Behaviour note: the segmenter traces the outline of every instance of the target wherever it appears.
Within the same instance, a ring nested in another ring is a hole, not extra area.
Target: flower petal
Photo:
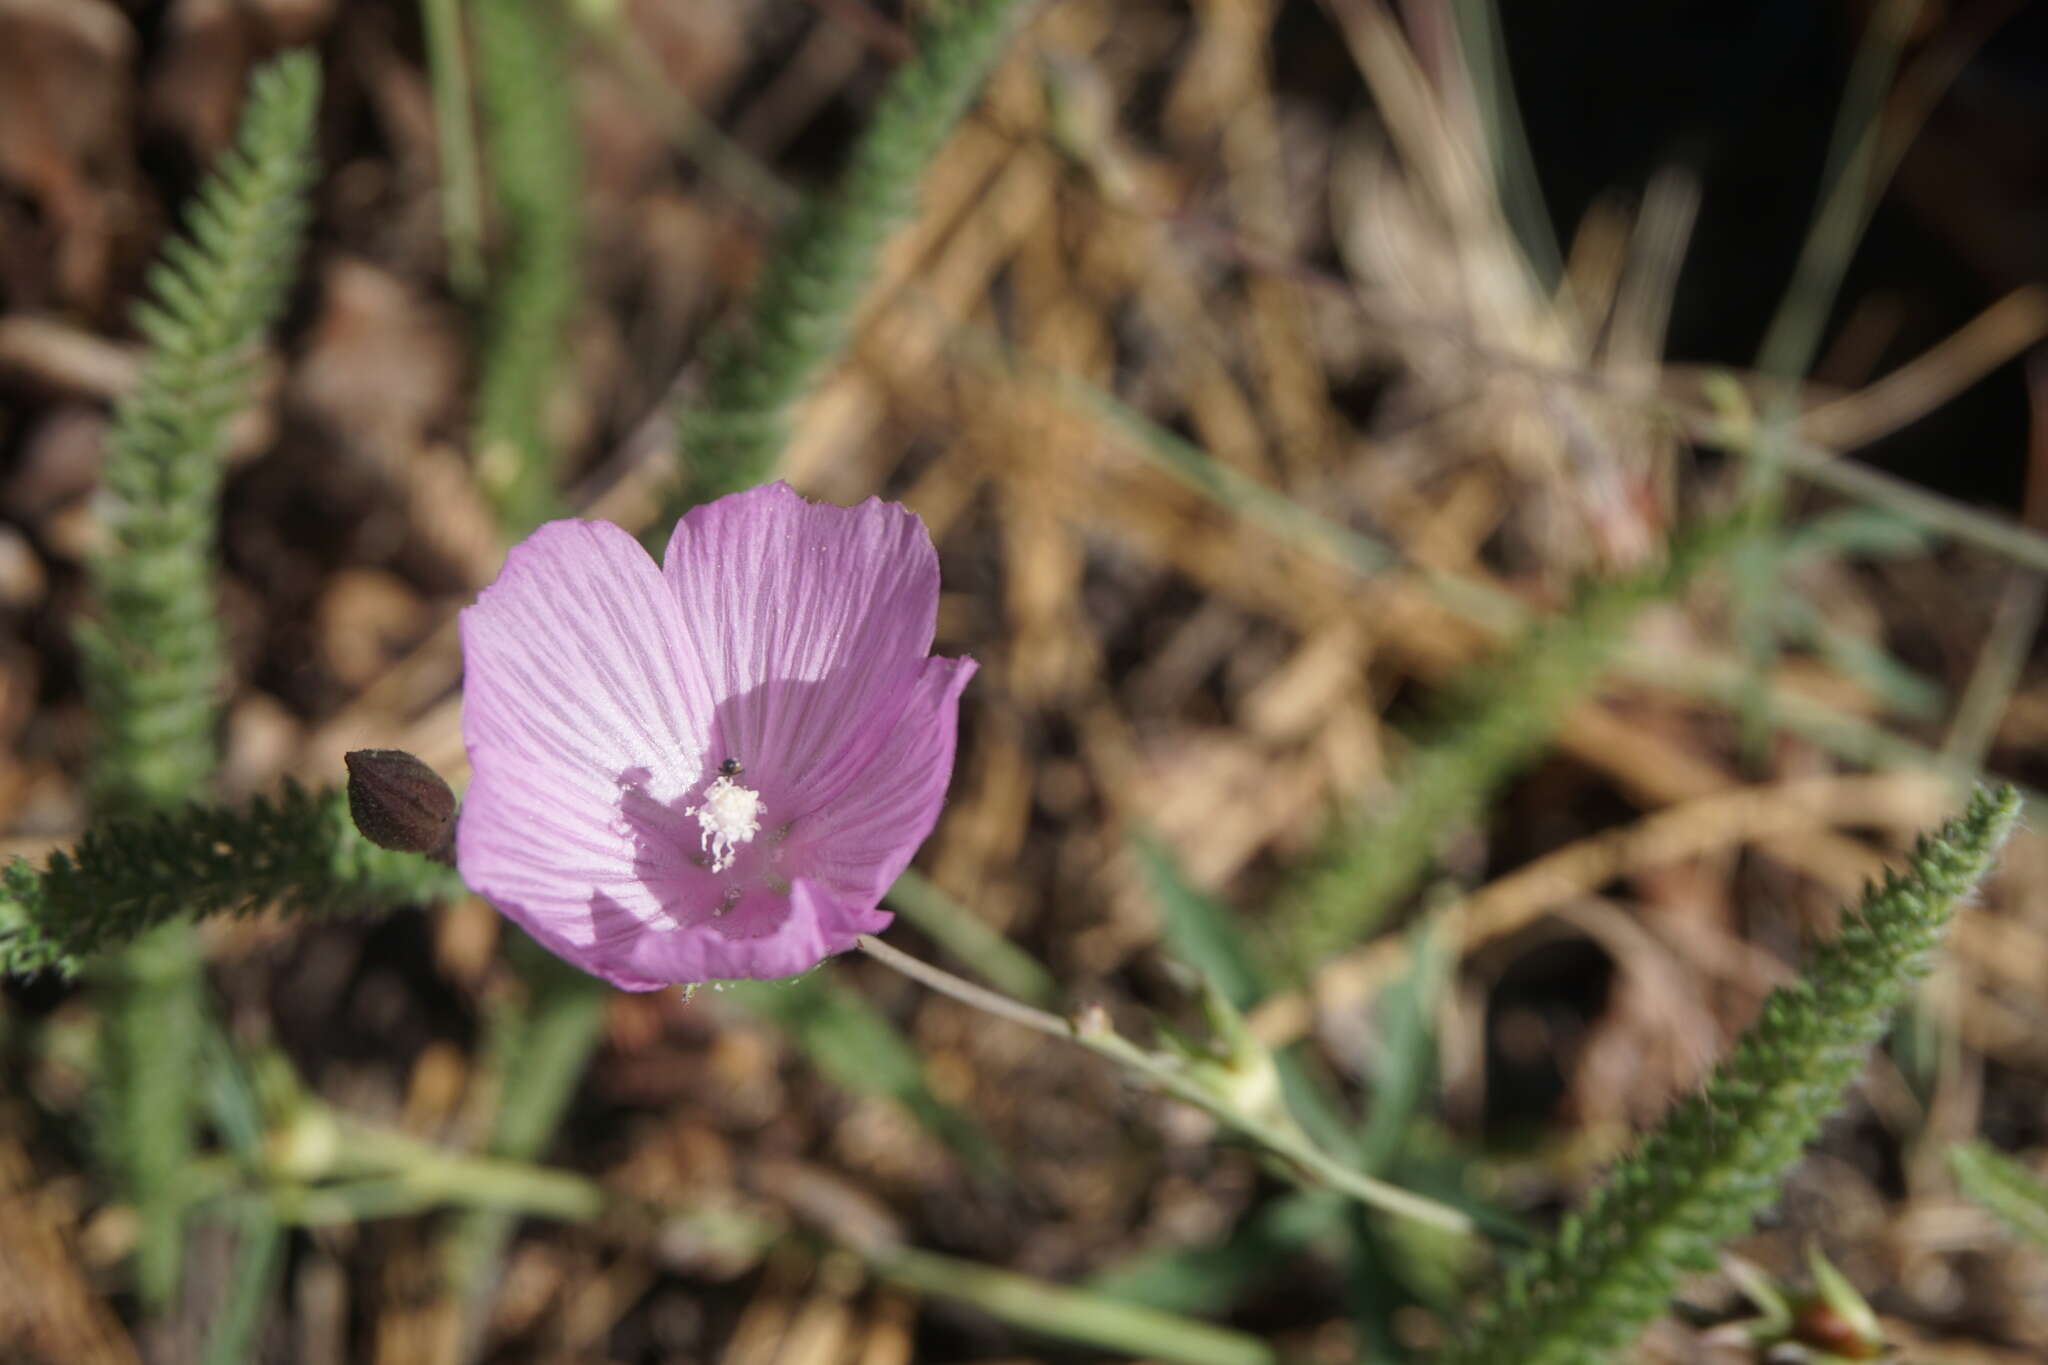
[[[567,952],[551,943],[548,947],[628,990],[647,990],[670,984],[739,979],[773,979],[807,972],[828,957],[852,949],[859,934],[881,932],[894,918],[889,912],[852,903],[807,877],[793,882],[782,914],[748,916],[749,907],[741,906],[731,918],[774,927],[752,936],[727,934],[718,922],[653,931],[638,923],[632,910],[600,903],[593,908],[602,948]]]
[[[807,502],[782,482],[716,500],[693,510],[677,525],[662,568],[676,599],[693,654],[701,660],[719,704],[711,740],[720,757],[733,756],[786,792],[803,788],[817,769],[860,740],[865,718],[894,713],[931,646],[939,584],[937,556],[921,521],[903,506],[872,498],[853,508]]]
[[[566,521],[547,524],[509,554],[502,574],[459,619],[465,655],[463,730],[474,773],[457,828],[457,863],[470,886],[543,939],[590,942],[590,905],[594,889],[650,920],[664,913],[655,893],[640,885],[647,849],[670,805],[699,779],[712,707],[705,679],[686,652],[674,600],[652,561],[627,533],[609,524]]]
[[[894,727],[879,746],[868,749],[844,769],[815,774],[816,783],[839,794],[826,804],[798,814],[793,822],[791,859],[855,904],[874,904],[904,870],[937,821],[953,770],[959,695],[978,668],[975,659],[929,658],[923,664]]]

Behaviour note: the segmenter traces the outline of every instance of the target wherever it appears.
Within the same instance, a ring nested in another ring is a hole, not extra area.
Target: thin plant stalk
[[[1945,765],[1960,773],[1981,771],[1993,743],[2000,719],[2017,687],[2042,618],[2048,583],[2039,574],[2015,569],[2007,579],[1994,612],[1989,635],[1959,701],[1940,752]]]
[[[1175,1059],[1144,1049],[1115,1031],[1100,1014],[1076,1023],[964,980],[909,955],[868,934],[857,939],[861,950],[885,966],[962,1004],[1043,1034],[1073,1042],[1115,1062],[1340,1191],[1372,1207],[1455,1233],[1472,1233],[1473,1221],[1463,1212],[1363,1174],[1316,1147],[1301,1134],[1243,1110],[1186,1073]]]
[[[576,14],[634,89],[633,94],[653,112],[672,145],[736,197],[759,219],[777,224],[790,218],[801,206],[801,195],[708,117],[670,79],[642,34],[636,31],[630,11],[625,6],[605,7],[579,6]]]
[[[885,897],[892,908],[984,979],[1028,1002],[1042,1003],[1056,1000],[1059,990],[1052,976],[1039,962],[914,870],[905,870]]]

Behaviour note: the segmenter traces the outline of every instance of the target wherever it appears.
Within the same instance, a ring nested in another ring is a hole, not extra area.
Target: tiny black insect
[[[744,773],[744,766],[737,757],[726,757],[720,764],[718,770],[721,775],[728,778],[736,777]]]

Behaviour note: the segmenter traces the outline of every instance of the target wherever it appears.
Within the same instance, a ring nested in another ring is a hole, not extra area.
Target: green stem
[[[1238,1109],[1228,1099],[1190,1077],[1172,1059],[1137,1046],[1099,1018],[1079,1025],[962,979],[901,952],[871,935],[862,935],[857,944],[870,957],[913,980],[972,1008],[1052,1037],[1069,1040],[1115,1062],[1357,1200],[1378,1209],[1456,1233],[1472,1232],[1472,1220],[1460,1211],[1366,1175],[1329,1156],[1295,1132]]]
[[[459,896],[464,888],[456,871],[418,856],[376,848],[355,830],[341,796],[288,787],[277,798],[258,797],[238,806],[190,805],[134,818],[99,821],[73,848],[53,853],[40,874],[19,859],[0,870],[0,976],[75,970],[81,961],[176,921],[281,908],[302,915],[351,913]],[[188,1085],[189,1067],[170,1070],[171,1084]]]
[[[888,892],[886,900],[903,917],[986,980],[1010,994],[1035,1003],[1054,1002],[1059,994],[1055,980],[1037,961],[914,870],[904,872]]]
[[[393,1172],[400,1188],[417,1196],[423,1205],[448,1204],[578,1222],[597,1218],[611,1206],[611,1198],[595,1181],[571,1172],[554,1170],[521,1160],[460,1153],[392,1131],[347,1123],[342,1129],[352,1163]]]
[[[1853,499],[1892,509],[1961,542],[1973,544],[2028,568],[2048,572],[2048,537],[2023,525],[1970,508],[1820,446],[1788,439],[1776,454],[1787,470],[1814,485]],[[1760,459],[1755,432],[1732,429],[1723,422],[1701,421],[1687,424],[1693,437],[1751,459]]]

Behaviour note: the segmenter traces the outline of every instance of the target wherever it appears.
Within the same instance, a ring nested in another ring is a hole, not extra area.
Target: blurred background
[[[1616,663],[1473,820],[1435,832],[1433,871],[1251,1011],[1267,1044],[1302,1044],[1394,1179],[1547,1221],[1713,1063],[1836,910],[1984,770],[2027,784],[2048,776],[2048,666],[2039,644],[2048,483],[2048,10],[1994,1],[1491,5],[1482,0],[1055,0],[1031,8],[978,103],[927,169],[915,215],[885,250],[847,351],[801,406],[778,472],[814,498],[901,498],[931,526],[946,574],[937,650],[977,656],[951,798],[892,943],[1039,999],[1187,1017],[1189,941],[1266,940],[1349,821],[1397,802],[1417,738],[1526,621],[1568,608],[1578,582],[1634,569],[1756,474],[1758,448],[1790,460],[1781,551],[1761,614],[1718,574],[1645,614]],[[592,1361],[807,1365],[1112,1359],[1425,1359],[1479,1267],[1424,1239],[1304,1197],[1196,1114],[1134,1088],[1104,1064],[845,960],[788,987],[632,996],[565,985],[477,901],[359,921],[208,924],[197,1065],[156,1080],[204,1099],[196,1144],[159,1178],[198,1191],[256,1169],[278,1191],[349,1122],[418,1148],[505,1156],[418,1197],[241,1202],[183,1221],[169,1281],[137,1286],[143,1204],[105,1155],[137,1108],[103,1058],[125,986],[44,981],[0,989],[0,1361]],[[505,446],[491,406],[527,404],[566,507],[646,530],[677,467],[671,410],[703,381],[705,339],[737,312],[799,196],[829,184],[911,42],[918,7],[885,0],[573,0],[533,6],[551,40],[501,55],[484,32],[494,0],[0,0],[0,824],[9,853],[39,859],[83,830],[90,729],[74,646],[109,407],[134,380],[141,276],[232,131],[250,70],[279,49],[311,44],[326,69],[310,249],[229,458],[219,556],[233,673],[221,795],[338,781],[345,749],[402,746],[460,779],[459,658],[451,623],[502,559]],[[1912,1358],[1989,1365],[2048,1356],[2048,1265],[1955,1195],[1940,1149],[1975,1134],[2024,1157],[2048,1144],[2048,848],[2023,832],[1931,985],[1741,1256],[1797,1281],[1810,1243],[1849,1276]],[[1642,1347],[1645,1360],[1754,1360],[1714,1326],[1751,1312],[1725,1277],[1705,1278]],[[1274,1355],[1106,1349],[1097,1325],[1131,1303],[1214,1320]],[[511,1180],[539,1208],[568,1171],[669,1216],[479,1217],[462,1181]],[[523,369],[497,358],[510,321],[559,331]],[[934,1254],[887,1272],[859,1252],[881,1240]],[[1443,905],[1462,910],[1435,939],[1404,930]],[[509,279],[560,303],[508,302]]]

